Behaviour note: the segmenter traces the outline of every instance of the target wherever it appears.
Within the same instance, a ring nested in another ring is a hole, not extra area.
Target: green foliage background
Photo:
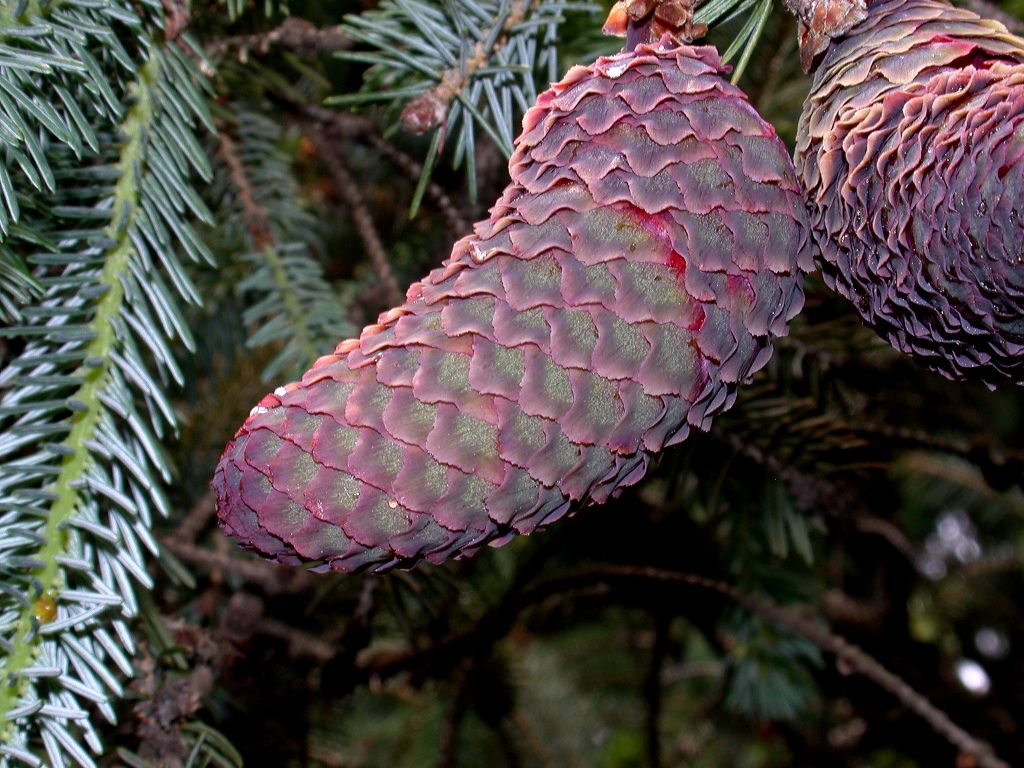
[[[711,430],[666,453],[645,481],[620,499],[472,560],[380,576],[309,575],[238,553],[216,528],[207,484],[220,451],[255,402],[392,304],[405,286],[438,263],[506,182],[505,157],[524,108],[564,69],[620,47],[597,33],[609,4],[547,0],[293,0],[289,3],[236,0],[0,0],[0,542],[0,765],[539,766],[978,766],[988,753],[920,715],[939,712],[1012,765],[1024,763],[1024,654],[1024,398],[1021,391],[948,383],[894,353],[812,276],[807,306],[773,360]],[[800,73],[793,20],[772,0],[709,0],[697,12],[759,110],[790,143],[809,80]],[[461,73],[457,96],[443,105],[443,128],[416,137],[401,127],[401,110],[448,72]],[[981,7],[1013,24],[1021,7]],[[873,658],[901,681],[865,673]],[[964,686],[971,669],[984,672],[985,689]],[[485,65],[464,69],[480,43]]]

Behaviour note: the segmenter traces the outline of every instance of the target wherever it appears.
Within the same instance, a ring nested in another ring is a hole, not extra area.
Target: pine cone
[[[213,480],[222,525],[245,546],[277,560],[345,571],[439,561],[531,532],[587,504],[600,503],[643,476],[652,453],[683,440],[691,427],[706,428],[735,398],[736,386],[769,361],[773,341],[802,306],[801,270],[810,267],[810,244],[802,195],[785,147],[737,89],[721,79],[724,69],[713,48],[678,46],[667,37],[659,43],[573,69],[528,112],[510,166],[512,183],[474,234],[459,241],[446,263],[408,290],[407,301],[320,360],[301,379],[264,397],[227,448]]]
[[[1008,33],[1004,26],[938,0],[888,0],[871,4],[866,20],[832,43],[818,65],[800,123],[795,161],[808,189],[817,251],[826,283],[854,303],[865,322],[897,348],[951,379],[978,378],[992,385],[1004,380],[1024,384],[1024,97],[1024,41]]]

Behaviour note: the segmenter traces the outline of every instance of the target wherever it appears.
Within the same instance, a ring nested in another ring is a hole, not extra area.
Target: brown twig
[[[260,253],[281,296],[286,314],[290,314],[293,331],[289,344],[303,352],[302,356],[309,361],[315,360],[320,352],[309,324],[305,308],[295,290],[285,264],[278,252],[277,238],[271,225],[270,217],[265,207],[257,201],[254,189],[233,140],[222,122],[217,120],[218,130],[219,153],[229,168],[229,177],[237,192],[246,226],[249,232],[251,251]]]
[[[323,124],[334,138],[358,138],[365,141],[405,172],[412,180],[418,180],[423,170],[422,164],[397,147],[379,136],[376,124],[364,116],[341,113],[316,105],[296,102],[286,96],[282,96],[289,105],[299,111],[305,116]],[[460,236],[470,231],[470,225],[440,185],[432,181],[428,181],[425,192],[448,222],[452,231]]]
[[[986,577],[1006,573],[1011,573],[1024,570],[1024,554],[1012,545],[1007,545],[997,551],[986,555],[977,560],[963,564],[960,569],[960,573],[969,578]]]
[[[366,115],[352,114],[340,112],[301,100],[289,93],[275,90],[272,94],[275,101],[280,102],[292,111],[308,119],[321,123],[329,132],[331,138],[345,140],[356,139],[379,132],[380,128],[376,121]]]
[[[299,629],[271,619],[264,618],[257,623],[254,632],[283,640],[287,643],[289,652],[293,656],[303,656],[311,658],[321,663],[329,661],[335,654],[335,649],[332,643],[304,632]]]
[[[401,124],[409,131],[415,134],[421,134],[443,123],[451,103],[470,83],[474,74],[488,64],[493,53],[505,44],[507,34],[517,25],[524,21],[531,7],[538,0],[513,0],[493,45],[488,48],[483,40],[479,41],[466,59],[442,73],[438,83],[428,91],[412,99],[401,112]],[[486,34],[484,39],[489,39],[492,35]]]
[[[884,602],[873,603],[855,598],[838,589],[830,589],[823,596],[821,602],[821,609],[824,616],[832,623],[852,624],[865,629],[876,631],[880,629],[885,612],[889,606]]]
[[[319,28],[307,20],[296,17],[288,17],[278,26],[266,32],[254,34],[232,36],[216,41],[207,47],[207,53],[212,57],[220,57],[235,49],[239,62],[246,63],[250,54],[265,55],[275,48],[281,48],[309,57],[332,54],[350,48],[353,42],[341,31],[340,27]]]
[[[170,537],[164,537],[161,542],[170,552],[180,559],[193,565],[214,572],[235,574],[244,581],[261,587],[269,594],[294,593],[308,588],[310,581],[310,575],[301,569],[273,564],[268,561],[246,557],[237,558]]]
[[[194,543],[206,527],[215,512],[213,492],[208,490],[189,511],[175,530],[170,533],[172,537],[186,543]]]
[[[357,181],[345,165],[336,149],[330,143],[319,125],[306,123],[306,131],[331,177],[338,193],[347,204],[354,223],[375,271],[381,283],[386,289],[388,302],[394,307],[403,303],[404,297],[393,272],[388,254],[378,233]]]
[[[357,605],[351,617],[350,624],[356,624],[368,626],[376,604],[375,598],[375,594],[380,585],[380,577],[370,576],[366,576],[364,580]]]
[[[879,436],[887,440],[922,449],[945,453],[960,457],[978,466],[989,482],[991,478],[1004,480],[1000,485],[1002,490],[1014,484],[1020,485],[1024,476],[1024,451],[1016,450],[979,437],[973,440],[945,436],[928,431],[868,422],[857,426],[854,430],[866,435]]]
[[[890,545],[904,556],[910,563],[917,563],[920,555],[919,548],[893,523],[877,516],[869,515],[857,516],[854,522],[855,527],[860,531],[878,536],[886,540]]]
[[[253,250],[259,251],[272,244],[274,240],[265,208],[256,201],[255,194],[234,142],[222,122],[218,121],[218,151],[228,168],[231,181],[237,191],[243,211],[243,215],[252,242]]]
[[[470,231],[470,225],[461,215],[449,197],[437,183],[430,181],[426,187],[426,194],[433,200],[441,214],[445,217],[451,230],[460,237]],[[371,145],[406,173],[414,181],[418,179],[424,170],[422,164],[376,134],[369,134],[368,140]]]

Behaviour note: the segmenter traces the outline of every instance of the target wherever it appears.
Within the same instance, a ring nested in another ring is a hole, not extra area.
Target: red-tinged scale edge
[[[296,383],[287,384],[261,400],[225,451],[213,480],[220,522],[244,546],[276,561],[338,571],[379,570],[465,556],[544,526],[586,505],[601,503],[643,477],[651,454],[685,439],[692,427],[707,429],[714,415],[731,406],[738,385],[767,363],[773,344],[802,306],[801,270],[810,268],[810,246],[804,201],[786,148],[739,90],[721,78],[726,71],[713,48],[680,45],[667,36],[658,43],[572,69],[527,112],[510,166],[511,182],[487,219],[456,244],[449,259],[408,291],[406,302],[321,359]]]
[[[897,349],[951,379],[979,379],[990,385],[1024,382],[1024,44],[1001,24],[938,0],[887,0],[869,3],[865,19],[830,44],[818,64],[800,122],[795,163],[807,187],[818,260],[826,283],[854,304],[865,322]]]

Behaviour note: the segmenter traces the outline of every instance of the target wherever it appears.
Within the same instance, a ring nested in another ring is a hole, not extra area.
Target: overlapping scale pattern
[[[773,343],[802,305],[801,270],[810,267],[810,245],[803,199],[786,149],[741,93],[722,79],[723,68],[713,48],[680,46],[665,40],[571,71],[529,110],[510,167],[512,181],[487,218],[455,246],[449,260],[408,291],[406,302],[317,362],[300,380],[264,397],[225,451],[214,480],[221,523],[245,546],[280,561],[345,571],[445,560],[535,530],[587,504],[598,503],[643,476],[652,453],[684,439],[692,427],[703,428],[735,399],[737,385],[768,361]]]
[[[978,378],[992,385],[1002,382],[1024,383],[1024,64],[1024,41],[1008,33],[1004,26],[938,0],[887,0],[870,4],[868,18],[830,46],[817,68],[799,127],[796,164],[809,190],[812,224],[826,282],[855,304],[864,320],[892,345],[952,379]]]

